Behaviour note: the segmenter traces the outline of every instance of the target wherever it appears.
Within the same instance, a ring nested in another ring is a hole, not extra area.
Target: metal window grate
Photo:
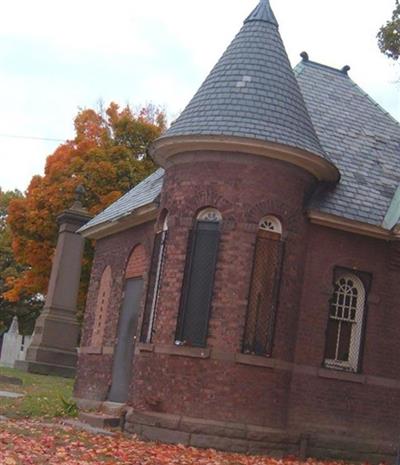
[[[181,305],[178,320],[176,339],[176,344],[185,344],[196,347],[204,347],[206,344],[209,318],[211,307],[214,284],[214,278],[220,238],[220,227],[219,222],[197,221],[196,227],[189,235],[188,247],[184,281],[182,291]]]
[[[252,276],[250,290],[243,346],[243,352],[251,354],[271,356],[272,350],[280,281],[283,252],[283,243],[280,239],[280,235],[263,231],[259,231],[256,242]]]

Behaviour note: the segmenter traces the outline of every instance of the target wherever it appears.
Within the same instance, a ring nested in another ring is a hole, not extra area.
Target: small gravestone
[[[0,361],[0,365],[8,367],[13,368],[17,360],[25,360],[26,351],[30,343],[31,336],[24,336],[19,334],[18,323],[17,317],[14,317],[8,332],[3,335],[3,342],[1,350]]]
[[[4,384],[21,386],[23,385],[23,381],[20,379],[16,377],[11,377],[3,375],[0,375],[0,384]]]
[[[0,398],[6,398],[15,399],[19,398],[24,397],[24,395],[20,393],[11,392],[7,391],[1,391],[0,389]]]

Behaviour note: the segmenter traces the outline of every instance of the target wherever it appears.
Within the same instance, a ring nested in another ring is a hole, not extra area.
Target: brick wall
[[[296,265],[305,259],[307,225],[303,213],[303,202],[313,185],[312,177],[299,169],[280,162],[251,157],[214,155],[201,154],[196,159],[196,163],[178,163],[168,169],[160,206],[169,212],[169,232],[153,341],[155,346],[174,346],[175,335],[185,262],[188,234],[198,210],[210,206],[217,208],[223,216],[223,222],[207,345],[213,352],[213,359],[205,360],[161,354],[139,355],[135,357],[134,376],[131,389],[130,404],[143,411],[155,408],[164,412],[237,421],[244,418],[250,423],[283,427],[286,421],[286,405],[289,394],[290,374],[284,371],[276,371],[238,364],[231,358],[241,351],[256,235],[259,221],[267,214],[276,215],[282,222],[285,241],[285,257],[274,357],[291,362],[293,356],[297,313],[302,287],[302,270]]]
[[[135,247],[129,259],[128,263],[126,267],[125,277],[126,279],[133,278],[141,277],[146,273],[147,269],[147,262],[148,260],[144,246],[140,244]]]
[[[296,342],[295,361],[299,366],[322,367],[325,345],[325,335],[329,306],[328,301],[332,293],[333,268],[337,266],[372,273],[372,284],[367,300],[367,314],[361,372],[360,374],[343,380],[325,378],[336,372],[323,370],[306,373],[294,373],[292,382],[289,409],[290,415],[289,424],[304,428],[319,429],[386,438],[399,436],[400,422],[397,413],[400,406],[400,382],[400,361],[396,330],[400,325],[400,315],[396,301],[400,298],[399,273],[397,269],[391,269],[389,265],[390,246],[387,242],[316,226],[312,226],[309,235],[309,251],[304,268],[305,279]]]
[[[176,163],[167,169],[160,210],[167,209],[169,230],[152,345],[137,344],[129,402],[136,411],[149,411],[214,420],[245,423],[306,433],[313,431],[397,440],[400,429],[397,412],[400,405],[400,369],[397,338],[400,316],[397,308],[400,297],[400,268],[392,256],[400,256],[397,249],[383,241],[311,225],[304,214],[304,204],[315,186],[313,179],[299,169],[279,162],[250,157],[200,154],[194,163]],[[204,350],[174,347],[175,334],[186,254],[188,234],[198,210],[208,206],[217,207],[224,216],[207,344]],[[285,251],[272,359],[240,355],[258,221],[267,214],[276,215],[282,222]],[[322,368],[329,299],[332,292],[333,268],[339,266],[372,273],[372,287],[367,299],[368,315],[361,375],[344,374]],[[113,283],[108,324],[105,329],[105,346],[114,344],[125,271],[132,250],[139,242],[143,245],[146,257],[150,256],[155,225],[149,223],[98,241],[87,305],[82,346],[88,345],[101,273],[107,264],[113,269]],[[80,354],[75,394],[79,397],[105,400],[111,376],[112,355]]]
[[[112,363],[112,352],[117,334],[118,321],[126,272],[129,263],[134,266],[133,258],[137,257],[139,266],[135,269],[132,265],[130,269],[143,275],[148,265],[147,261],[151,255],[152,243],[154,228],[154,222],[150,222],[131,229],[97,241],[86,305],[85,316],[81,341],[81,352],[78,361],[78,367],[75,388],[75,396],[81,398],[87,398],[95,400],[105,400],[111,383]],[[95,320],[96,306],[102,274],[107,265],[111,267],[113,280],[104,330],[103,345],[98,354],[98,348],[92,351],[91,337]],[[146,285],[146,273],[144,276]]]

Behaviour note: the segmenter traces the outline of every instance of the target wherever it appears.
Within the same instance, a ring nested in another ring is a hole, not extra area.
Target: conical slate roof
[[[245,24],[250,21],[263,21],[268,22],[278,27],[278,23],[270,5],[269,0],[261,0],[257,7],[253,11],[245,21]]]
[[[268,0],[262,0],[246,20],[242,28],[179,118],[173,123],[162,139],[174,136],[236,136],[278,143],[306,150],[327,159],[322,149],[308,113],[300,90],[293,72],[278,29],[278,25]]]

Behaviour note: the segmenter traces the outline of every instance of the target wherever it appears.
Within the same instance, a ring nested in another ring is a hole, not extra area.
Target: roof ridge
[[[388,111],[384,108],[373,98],[365,91],[355,82],[350,78],[349,78],[354,87],[359,93],[365,97],[367,97],[370,102],[387,116],[400,128],[400,122]]]
[[[301,55],[303,57],[302,61],[297,64],[296,67],[301,64],[305,65],[312,65],[333,71],[334,71],[345,77],[349,77],[347,73],[350,69],[346,66],[340,69],[338,68],[321,63],[308,59],[308,55],[306,59],[303,56],[304,51]]]
[[[297,78],[303,71],[307,65],[310,65],[333,71],[337,73],[350,80],[353,86],[362,96],[367,98],[374,106],[378,108],[393,121],[396,125],[400,127],[400,122],[389,112],[384,108],[364,90],[345,72],[344,73],[344,68],[340,69],[327,65],[314,61],[308,59],[308,55],[305,54],[306,58],[304,58],[304,51],[301,55],[303,58],[293,69]]]

